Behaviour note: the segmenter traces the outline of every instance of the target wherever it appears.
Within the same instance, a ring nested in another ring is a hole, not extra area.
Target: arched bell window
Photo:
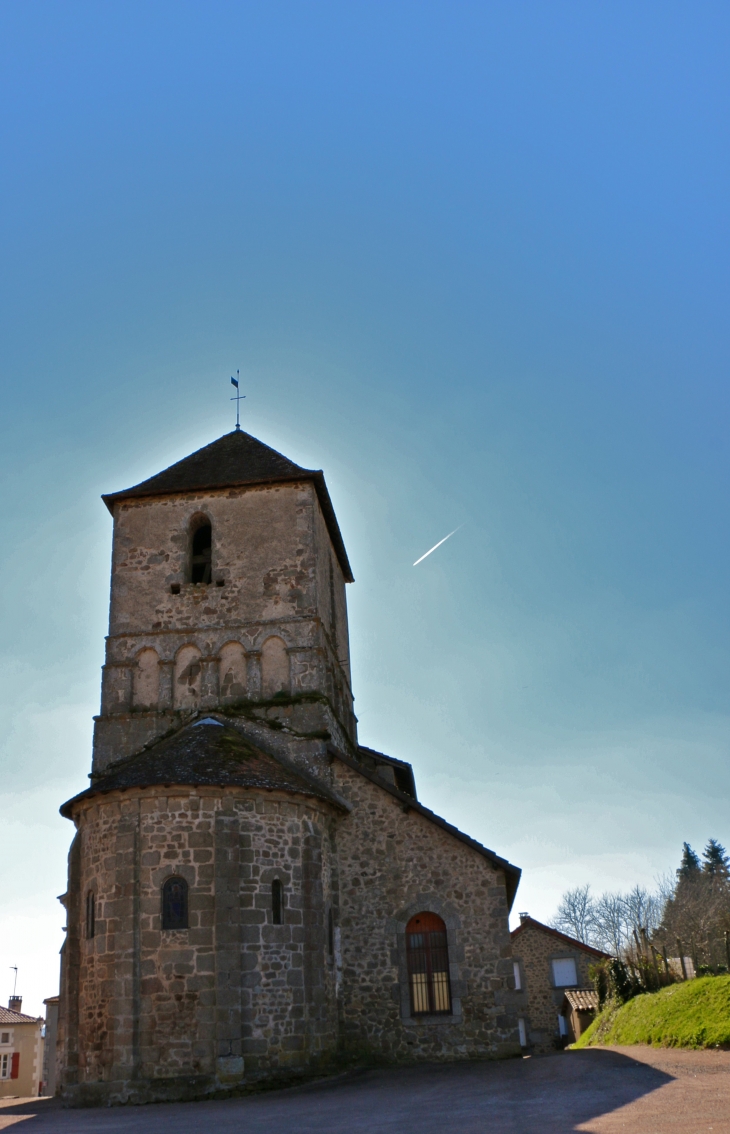
[[[201,516],[193,525],[191,532],[190,563],[191,569],[190,582],[195,583],[210,584],[212,568],[212,527],[210,521]]]
[[[177,876],[172,876],[165,881],[162,891],[162,930],[176,930],[188,928],[188,884],[184,878]]]
[[[449,973],[448,948],[446,925],[438,915],[428,912],[423,912],[411,918],[406,927],[406,947],[412,1015],[448,1013],[452,1012]]]

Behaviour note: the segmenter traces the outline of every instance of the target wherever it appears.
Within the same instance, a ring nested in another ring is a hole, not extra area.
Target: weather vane
[[[237,392],[235,396],[230,399],[231,401],[235,401],[237,406],[236,426],[236,430],[240,431],[240,400],[246,396],[244,395],[240,395],[239,386],[240,371],[237,368],[237,374],[236,378],[231,377],[231,384],[235,387]]]

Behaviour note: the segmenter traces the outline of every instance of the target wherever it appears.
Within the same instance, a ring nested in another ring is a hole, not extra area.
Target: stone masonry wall
[[[282,684],[291,694],[326,693],[352,744],[356,737],[349,678],[349,654],[344,579],[330,542],[312,483],[297,484],[243,488],[128,501],[115,504],[109,637],[103,675],[101,716],[96,728],[94,766],[96,771],[133,752],[174,725],[181,711],[218,707],[235,698],[259,700],[268,688],[266,658],[275,655],[265,644],[275,637],[284,654],[287,673]],[[204,515],[212,524],[212,581],[210,585],[186,583],[192,521]]]
[[[328,955],[326,916],[334,876],[331,857],[333,815],[326,806],[283,794],[238,790],[147,789],[85,800],[79,807],[78,857],[81,864],[75,900],[69,904],[69,946],[78,952],[77,976],[66,976],[78,989],[76,1037],[69,1037],[79,1063],[66,1074],[66,1093],[76,1101],[120,1101],[200,1093],[247,1079],[312,1065],[336,1047],[335,967]],[[161,888],[172,873],[184,876],[189,886],[189,930],[161,931]],[[280,878],[284,889],[284,925],[272,925],[271,881]],[[84,906],[89,889],[96,893],[96,932],[91,940],[85,938]]]
[[[400,1060],[487,1057],[519,1053],[519,1045],[504,875],[482,856],[337,759],[333,764],[335,787],[354,805],[352,813],[338,821],[337,844],[340,867],[339,928],[342,976],[340,1003],[341,1042]],[[437,913],[447,923],[453,1008],[452,1017],[411,1018],[405,957],[405,926],[410,917],[423,910]]]
[[[528,1035],[529,1042],[539,1051],[553,1051],[559,1042],[558,1016],[564,997],[564,988],[555,988],[551,961],[570,958],[575,960],[579,987],[593,987],[587,970],[597,959],[596,955],[584,950],[577,943],[573,947],[533,922],[525,922],[513,939],[514,958],[520,964],[524,989],[527,997],[527,1008],[529,1024]]]

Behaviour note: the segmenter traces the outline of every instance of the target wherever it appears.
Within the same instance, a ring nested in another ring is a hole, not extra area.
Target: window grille
[[[279,879],[275,879],[272,883],[272,918],[273,924],[278,925],[283,924],[283,884]]]
[[[406,946],[412,1015],[452,1013],[449,974],[448,949],[446,927],[441,918],[434,914],[425,912],[412,917],[406,928]]]
[[[87,939],[92,939],[95,935],[95,896],[93,891],[88,891],[86,899],[86,935]]]
[[[177,876],[173,876],[164,882],[162,894],[162,930],[188,929],[188,886],[185,879]]]

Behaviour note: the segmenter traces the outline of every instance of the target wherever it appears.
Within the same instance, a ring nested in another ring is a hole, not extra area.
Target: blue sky
[[[2,485],[6,537],[0,548],[2,771],[0,1001],[17,962],[28,1009],[56,991],[69,827],[56,808],[86,782],[107,611],[110,521],[98,495],[138,481],[232,428],[229,375],[241,367],[245,428],[304,465],[324,468],[357,580],[349,590],[355,692],[361,741],[413,761],[423,801],[524,869],[516,907],[548,918],[565,886],[628,887],[675,868],[682,841],[730,840],[728,678],[728,141],[730,17],[726,4],[509,2],[265,3],[25,3],[0,7]],[[458,524],[458,533],[415,569],[412,562]]]

